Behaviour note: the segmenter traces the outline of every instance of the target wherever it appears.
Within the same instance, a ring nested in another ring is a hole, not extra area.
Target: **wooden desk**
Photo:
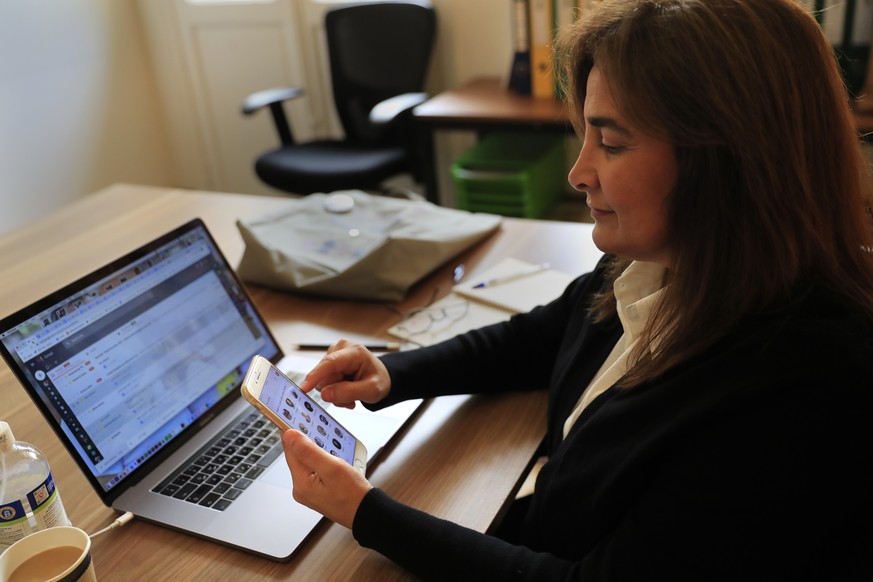
[[[450,129],[474,130],[478,132],[491,131],[542,131],[562,133],[573,132],[564,103],[550,99],[536,99],[511,93],[503,88],[498,78],[485,77],[474,79],[461,87],[441,93],[414,109],[413,113],[421,140],[421,159],[425,161],[423,169],[427,198],[436,204],[439,195],[434,141],[436,131]]]
[[[480,531],[486,531],[503,509],[543,436],[545,421],[545,394],[534,393],[489,397],[448,397],[432,400],[375,465],[369,477],[374,484],[402,502]],[[202,217],[232,264],[238,264],[244,246],[233,221],[274,211],[285,205],[286,199],[117,185],[86,198],[24,228],[0,237],[1,317],[193,217]],[[142,580],[406,580],[409,575],[376,553],[360,548],[348,530],[324,520],[297,554],[287,563],[278,563],[154,525],[136,521],[94,539],[93,556],[98,577],[102,582]],[[588,270],[599,254],[591,243],[591,225],[541,221],[506,219],[498,233],[439,269],[413,289],[398,307],[403,310],[424,304],[436,287],[442,295],[449,291],[453,266],[462,261],[473,276],[509,255],[534,262],[550,261],[555,268],[576,274]],[[252,288],[254,299],[284,348],[301,339],[330,342],[342,336],[358,339],[387,339],[386,330],[399,318],[381,304],[305,297]],[[17,438],[36,444],[47,456],[72,523],[91,533],[111,523],[118,516],[103,504],[5,365],[0,368],[0,416],[11,424]]]

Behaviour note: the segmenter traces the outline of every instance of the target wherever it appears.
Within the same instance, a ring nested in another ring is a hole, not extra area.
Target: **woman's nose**
[[[573,188],[579,191],[586,191],[598,188],[597,174],[593,167],[589,162],[586,149],[588,149],[583,145],[578,157],[568,175],[568,181]]]

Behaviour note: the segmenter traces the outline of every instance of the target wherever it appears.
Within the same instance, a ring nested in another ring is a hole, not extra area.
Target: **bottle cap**
[[[15,444],[15,439],[11,429],[8,423],[4,421],[0,421],[0,452],[4,452],[11,448]]]

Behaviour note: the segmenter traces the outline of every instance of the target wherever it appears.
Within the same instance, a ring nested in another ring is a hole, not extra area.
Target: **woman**
[[[548,383],[550,398],[545,462],[531,497],[517,503],[500,538],[473,532],[401,505],[294,432],[285,433],[284,444],[297,499],[352,530],[360,544],[376,549],[423,579],[855,580],[873,578],[873,269],[869,185],[845,91],[830,48],[814,18],[789,0],[605,0],[572,31],[565,55],[569,100],[584,145],[568,179],[586,195],[595,223],[594,242],[607,254],[594,271],[574,281],[558,301],[432,347],[375,358],[360,346],[340,340],[309,374],[302,388],[319,388],[325,400],[350,407],[357,399],[376,409],[407,398],[444,394],[446,387],[481,393]],[[505,366],[512,361],[531,362],[523,370]]]

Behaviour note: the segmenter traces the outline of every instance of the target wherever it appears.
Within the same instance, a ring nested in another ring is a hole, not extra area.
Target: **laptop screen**
[[[105,493],[112,490],[220,402],[236,395],[252,356],[258,353],[273,361],[280,351],[243,288],[200,220],[195,220],[2,321],[0,332],[0,352],[44,413],[67,438],[68,444]]]

